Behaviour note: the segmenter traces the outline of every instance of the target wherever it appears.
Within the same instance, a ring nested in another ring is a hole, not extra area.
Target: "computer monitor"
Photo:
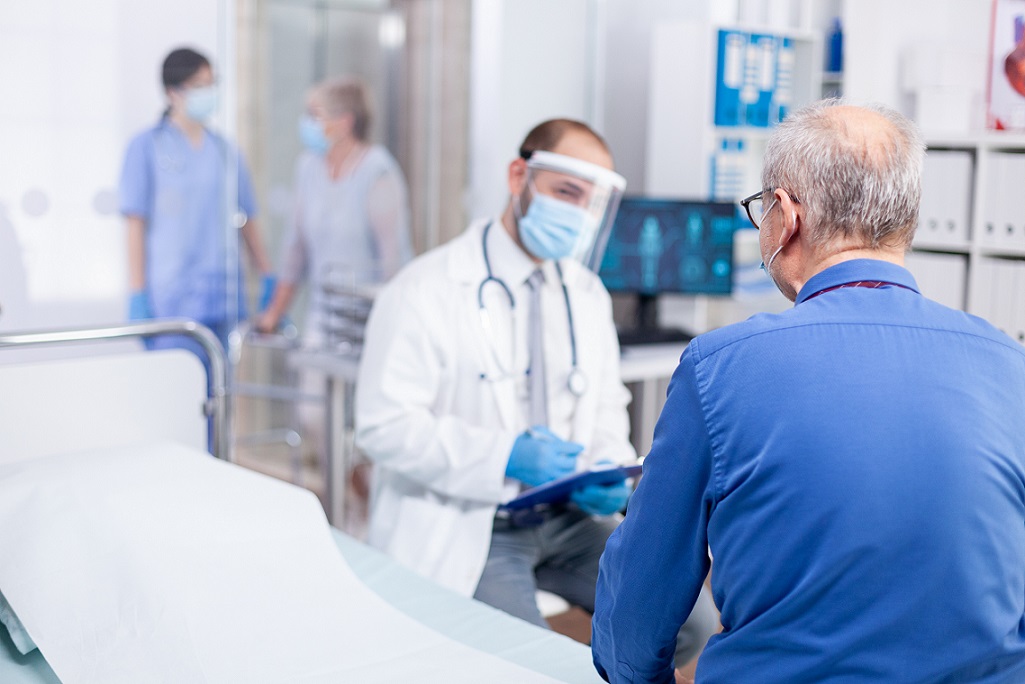
[[[735,203],[627,197],[621,201],[598,273],[609,292],[635,294],[638,300],[636,326],[632,329],[620,330],[620,344],[632,344],[686,340],[691,336],[684,331],[663,329],[658,326],[657,296],[664,293],[729,295],[732,290],[733,256],[733,234],[738,225]]]

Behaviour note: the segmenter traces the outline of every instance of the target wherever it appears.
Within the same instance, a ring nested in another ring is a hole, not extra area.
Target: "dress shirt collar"
[[[882,281],[906,288],[920,294],[920,291],[914,278],[907,269],[890,262],[874,259],[853,259],[832,266],[818,273],[806,282],[796,298],[795,305],[803,302],[824,290],[846,284],[861,281]]]

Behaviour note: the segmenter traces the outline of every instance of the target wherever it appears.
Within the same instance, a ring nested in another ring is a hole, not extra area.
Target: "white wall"
[[[494,216],[502,211],[508,198],[507,167],[517,154],[519,143],[534,125],[552,117],[570,117],[594,124],[593,90],[596,80],[593,42],[596,1],[590,0],[475,0],[472,11],[469,179],[467,210],[469,217]]]
[[[156,0],[143,3],[130,0],[36,0],[0,3],[0,86],[5,94],[0,123],[0,330],[106,323],[122,320],[126,310],[127,276],[123,222],[117,214],[117,184],[125,144],[134,132],[156,121],[163,107],[159,65],[169,49],[184,43],[206,52],[217,66],[222,64],[223,15],[229,3],[204,0]]]
[[[940,84],[951,81],[950,69],[945,74],[937,56],[947,56],[957,66],[974,75],[974,104],[956,100],[948,106],[974,105],[971,124],[981,126],[981,96],[984,92],[987,75],[985,58],[990,34],[991,0],[848,0],[843,3],[845,54],[844,95],[856,102],[873,101],[888,105],[921,120],[927,133],[934,127],[931,122],[943,123],[935,117],[942,113],[918,106],[917,100],[902,88],[902,60],[916,50],[925,50],[930,59],[921,74],[922,78]]]
[[[648,106],[652,32],[654,24],[667,21],[696,20],[708,20],[708,0],[607,0],[606,71],[604,98],[604,134],[612,150],[618,171],[628,180],[627,193],[642,194],[645,188],[645,152],[648,142]]]

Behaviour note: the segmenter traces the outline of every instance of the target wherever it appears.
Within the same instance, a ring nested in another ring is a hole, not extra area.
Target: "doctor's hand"
[[[582,444],[564,441],[546,428],[536,427],[521,434],[516,440],[511,451],[506,470],[506,476],[520,481],[530,486],[536,486],[573,473],[576,467],[576,457],[584,449]]]
[[[624,508],[631,492],[631,486],[625,480],[619,483],[611,485],[590,485],[574,491],[571,495],[571,501],[577,505],[582,511],[590,515],[606,516],[618,512]]]

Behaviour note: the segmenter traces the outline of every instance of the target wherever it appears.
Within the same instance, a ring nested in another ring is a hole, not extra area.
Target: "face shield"
[[[513,203],[520,229],[520,237],[528,251],[542,259],[574,258],[593,270],[598,270],[626,182],[622,176],[606,168],[577,158],[545,151],[534,151],[527,161],[527,189],[519,201]]]

